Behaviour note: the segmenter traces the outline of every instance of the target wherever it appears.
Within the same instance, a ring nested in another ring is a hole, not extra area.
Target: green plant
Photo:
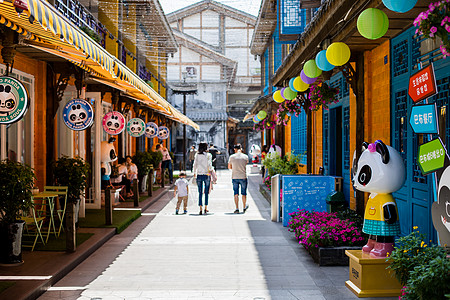
[[[277,174],[292,175],[298,173],[298,166],[302,159],[304,155],[295,155],[291,153],[287,153],[284,157],[280,157],[275,155],[270,155],[272,156],[267,155],[263,163],[268,172],[270,178]]]
[[[53,174],[55,178],[58,185],[64,186],[68,186],[68,192],[67,199],[72,202],[76,202],[84,192],[87,182],[87,177],[89,173],[90,166],[83,159],[79,157],[71,158],[64,155],[57,160],[53,162],[52,165]]]
[[[159,151],[153,152],[155,151],[139,152],[139,151],[133,156],[132,160],[136,165],[138,169],[139,176],[143,176],[149,173],[151,168],[157,168],[162,159],[162,155]]]
[[[450,278],[449,269],[450,263],[446,257],[446,253],[445,249],[434,244],[429,245],[424,241],[425,235],[416,230],[406,236],[399,238],[396,243],[395,249],[387,259],[390,264],[388,268],[394,270],[396,277],[402,285],[406,286],[402,299],[443,299],[445,293],[450,292],[450,290],[447,284]],[[446,271],[440,273],[438,270],[446,267]],[[428,292],[425,297],[419,296]]]
[[[99,43],[101,42],[101,37],[96,32],[89,28],[85,26],[81,26],[80,29],[96,42]]]
[[[0,217],[1,215],[0,223],[2,226],[14,223],[15,222],[20,219],[21,211],[25,211],[33,205],[31,189],[33,188],[35,177],[33,170],[30,166],[9,160],[2,160],[0,163],[0,178],[2,178],[0,185]]]
[[[330,104],[338,102],[337,96],[339,92],[339,88],[334,88],[329,86],[324,82],[318,80],[310,87],[309,98],[311,106],[309,108],[310,110],[317,111],[321,106],[326,110]]]
[[[449,37],[450,31],[450,4],[447,0],[445,1],[441,1],[434,3],[430,3],[427,11],[421,12],[418,16],[413,23],[415,27],[419,27],[416,30],[416,34],[423,34],[427,38],[436,39],[438,36],[441,40],[440,50],[445,58],[450,55],[450,41]]]
[[[402,295],[402,299],[415,300],[429,299],[430,300],[437,300],[444,299],[446,293],[450,293],[450,285],[447,283],[450,282],[450,261],[448,258],[439,256],[431,260],[426,264],[416,266],[413,271],[410,272],[410,277],[404,290],[404,294]]]

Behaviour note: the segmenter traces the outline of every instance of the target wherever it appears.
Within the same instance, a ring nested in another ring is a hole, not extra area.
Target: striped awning
[[[27,0],[29,9],[20,14],[17,13],[12,3],[5,0],[0,3],[0,23],[23,35],[30,46],[34,47],[61,57],[73,63],[87,71],[92,75],[115,83],[129,94],[139,99],[146,105],[153,109],[178,122],[191,126],[195,129],[199,129],[198,125],[178,111],[154,90],[119,60],[108,52],[63,16],[53,7],[44,0]]]

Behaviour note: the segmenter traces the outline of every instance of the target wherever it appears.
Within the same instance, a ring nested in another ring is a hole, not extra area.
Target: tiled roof
[[[229,118],[226,112],[187,112],[187,115],[191,120],[196,121],[225,121]]]

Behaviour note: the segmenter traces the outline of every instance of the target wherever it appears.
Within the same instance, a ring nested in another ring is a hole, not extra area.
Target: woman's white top
[[[195,155],[193,168],[194,174],[201,175],[208,175],[211,169],[212,170],[213,169],[212,164],[212,155],[209,153],[205,153],[201,154],[197,153]]]

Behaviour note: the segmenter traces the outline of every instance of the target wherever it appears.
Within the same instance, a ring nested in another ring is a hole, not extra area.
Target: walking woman
[[[197,181],[198,190],[199,194],[199,202],[200,210],[199,214],[202,215],[203,211],[202,212],[203,201],[202,203],[203,192],[205,196],[205,204],[204,213],[207,214],[208,210],[207,208],[209,195],[210,182],[210,178],[209,173],[213,169],[212,164],[212,158],[211,154],[207,152],[208,147],[206,143],[200,143],[199,146],[198,151],[195,155],[193,167],[194,176]]]

